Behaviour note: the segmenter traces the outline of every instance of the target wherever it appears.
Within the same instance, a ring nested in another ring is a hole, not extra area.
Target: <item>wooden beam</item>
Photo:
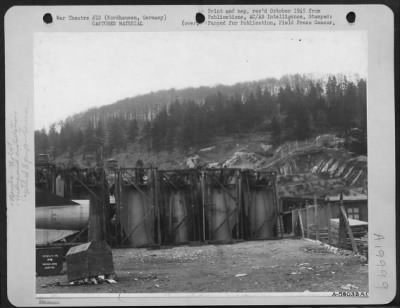
[[[310,238],[309,225],[309,207],[306,203],[305,210],[306,208],[306,237],[309,238]]]
[[[331,226],[331,206],[330,202],[328,202],[327,206],[327,210],[328,226],[328,243],[330,246],[332,241]]]
[[[213,174],[211,174],[211,177],[214,178],[221,188],[223,190],[227,193],[229,197],[231,197],[236,203],[236,200],[237,198],[231,194],[231,192],[227,189],[223,183],[221,183],[217,177]]]
[[[240,237],[241,232],[240,231],[240,217],[241,213],[242,197],[242,179],[241,174],[238,170],[237,175],[237,182],[236,180],[237,186],[237,197],[236,204],[238,211],[237,209],[236,224],[236,239],[238,240]]]
[[[352,247],[354,253],[358,253],[358,249],[354,239],[353,233],[350,226],[346,213],[345,209],[343,205],[341,205],[340,208],[341,213],[343,217],[345,225],[347,229],[347,231],[351,241]]]
[[[295,216],[296,210],[289,211],[291,212],[291,234],[293,235],[296,233],[294,232],[296,223]]]
[[[157,241],[160,246],[161,244],[161,216],[160,212],[161,212],[160,208],[159,195],[160,191],[159,186],[159,178],[157,169],[155,169],[153,170],[154,190],[154,198],[157,214]]]
[[[299,209],[298,212],[300,226],[302,237],[303,239],[304,237],[304,228],[302,218],[302,209]]]
[[[320,241],[319,226],[319,217],[318,206],[315,194],[314,196],[314,216],[316,231],[316,240]]]
[[[206,198],[207,198],[206,188],[205,181],[205,174],[202,170],[200,180],[201,178],[201,185],[202,203],[202,226],[203,240],[205,243],[206,239],[205,220],[205,207],[207,202]]]

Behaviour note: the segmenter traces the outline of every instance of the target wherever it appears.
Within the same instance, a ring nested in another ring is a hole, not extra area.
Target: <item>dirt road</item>
[[[254,241],[223,245],[185,246],[154,250],[146,249],[113,249],[113,255],[117,284],[108,284],[72,286],[63,286],[57,284],[67,284],[67,276],[63,275],[47,277],[37,277],[37,293],[138,293],[161,292],[290,292],[316,291],[326,292],[343,290],[342,286],[351,285],[352,290],[359,291],[368,291],[368,266],[364,264],[355,256],[342,256],[333,254],[320,245],[301,239],[284,239],[269,241]]]

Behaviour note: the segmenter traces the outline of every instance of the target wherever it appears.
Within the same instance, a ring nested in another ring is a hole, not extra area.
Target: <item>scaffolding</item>
[[[57,176],[64,187],[62,191],[65,198],[76,199],[90,199],[90,210],[88,239],[103,239],[115,247],[146,247],[158,245],[179,245],[193,242],[208,243],[222,243],[247,240],[269,239],[279,237],[281,233],[279,201],[276,186],[276,172],[236,169],[232,168],[161,170],[154,168],[124,168],[114,167],[108,168],[98,167],[93,169],[62,169],[49,171],[58,174],[48,176],[54,183]]]

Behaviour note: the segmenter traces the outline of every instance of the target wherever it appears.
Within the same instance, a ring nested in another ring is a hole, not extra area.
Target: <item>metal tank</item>
[[[56,195],[63,197],[64,197],[64,188],[65,182],[61,175],[58,175],[56,178]]]
[[[225,241],[232,240],[232,232],[236,222],[236,217],[235,212],[236,206],[236,202],[231,196],[236,196],[236,189],[229,188],[227,187],[224,189],[216,187],[212,187],[210,190],[210,202],[208,208],[207,215],[209,230],[209,238],[212,240],[221,241]]]
[[[87,226],[89,217],[89,200],[72,200],[80,204],[79,205],[45,206],[36,208],[36,228],[39,229],[70,230],[80,230]]]
[[[276,222],[276,209],[274,203],[274,194],[273,190],[268,190],[257,188],[253,188],[250,190],[249,215],[249,221],[250,237],[253,239],[266,239],[274,237],[274,226]]]
[[[150,201],[150,190],[147,188],[142,188],[141,191],[136,190],[133,186],[127,185],[122,185],[120,198],[121,203],[120,208],[120,222],[123,233],[122,238],[126,240],[122,243],[131,247],[136,247],[150,245],[154,243],[153,237],[154,221],[153,213]]]
[[[168,227],[170,239],[173,243],[183,243],[189,241],[189,228],[188,217],[187,204],[184,191],[173,191],[169,196],[168,212],[169,218]]]

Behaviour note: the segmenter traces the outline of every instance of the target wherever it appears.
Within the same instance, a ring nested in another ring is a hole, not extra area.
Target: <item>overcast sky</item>
[[[209,32],[189,32],[59,33],[36,33],[34,43],[34,82],[35,129],[47,128],[50,124],[92,107],[109,104],[121,99],[163,89],[193,87],[204,85],[227,84],[298,73],[357,73],[365,77],[367,73],[367,36],[361,32],[267,32],[263,31]]]

